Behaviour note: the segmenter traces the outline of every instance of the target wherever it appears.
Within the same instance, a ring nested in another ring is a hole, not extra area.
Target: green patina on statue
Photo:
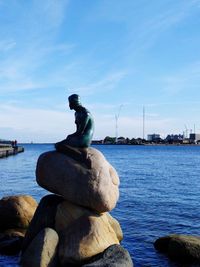
[[[74,109],[75,111],[75,116],[76,132],[67,136],[67,138],[62,141],[55,144],[56,151],[69,155],[77,160],[82,161],[86,159],[87,157],[87,148],[90,146],[92,139],[94,131],[94,121],[91,114],[86,108],[82,106],[79,95],[75,94],[73,94],[68,98],[69,102],[69,105],[70,109]]]
[[[70,145],[74,147],[82,147],[80,148],[89,147],[90,145],[92,140],[94,129],[94,122],[91,113],[84,107],[81,104],[79,95],[75,94],[71,95],[68,99],[69,101],[69,105],[70,109],[74,109],[76,112],[75,111],[75,116],[76,132],[72,134],[67,136],[66,142]]]

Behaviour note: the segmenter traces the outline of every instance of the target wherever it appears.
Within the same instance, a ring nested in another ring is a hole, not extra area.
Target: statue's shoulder
[[[86,115],[91,115],[90,111],[88,110],[84,107],[82,107],[81,112]]]

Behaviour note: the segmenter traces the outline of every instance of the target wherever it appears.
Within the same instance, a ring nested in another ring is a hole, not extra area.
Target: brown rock
[[[95,215],[97,214],[93,212],[95,211],[92,211],[86,208],[73,204],[68,201],[65,200],[62,202],[57,206],[57,210],[55,218],[55,228],[57,232],[59,232],[64,229],[66,228],[72,223],[79,218],[84,215]]]
[[[108,247],[113,244],[119,244],[117,237],[109,222],[106,213],[101,215],[91,216],[84,215],[75,221],[67,228],[60,232],[59,237],[60,235],[59,252],[59,259],[62,266],[67,266],[68,263],[72,263],[79,264],[102,252]]]
[[[106,213],[108,218],[108,220],[111,226],[116,234],[117,238],[118,238],[119,242],[123,240],[123,233],[119,222],[113,217],[108,213]]]
[[[119,178],[115,170],[106,160],[102,153],[95,149],[90,147],[88,150],[88,158],[91,163],[91,168],[87,168],[86,166],[68,156],[55,151],[51,152],[47,152],[41,155],[38,160],[36,172],[37,181],[39,185],[52,192],[61,195],[67,200],[75,204],[89,208],[90,208],[98,212],[103,212],[112,210],[115,206],[119,196]]]
[[[46,195],[48,196],[43,197],[40,202],[38,206],[31,222],[25,236],[22,247],[22,252],[26,249],[35,236],[43,229],[48,227],[54,229],[55,229],[55,217],[57,209],[58,204],[65,200],[61,197],[56,195]]]
[[[21,263],[22,267],[38,267],[36,266],[45,267],[56,267],[57,265],[57,247],[59,239],[57,234],[53,229],[49,228],[45,228],[37,234],[37,235],[32,241],[26,250],[23,254],[21,258]]]
[[[0,219],[1,217],[0,224],[0,229],[1,231],[6,229],[13,228],[27,228],[29,225],[30,221],[31,221],[37,206],[37,202],[30,196],[26,195],[19,195],[17,196],[13,196],[5,197],[0,200]]]
[[[92,216],[101,215],[93,211],[83,207],[75,205],[67,201],[62,201],[57,207],[56,217],[55,222],[55,228],[57,232],[59,232],[64,229],[66,228],[72,223],[79,218],[84,215],[94,215]],[[107,216],[108,221],[116,234],[117,237],[120,242],[123,238],[123,233],[120,225],[118,221],[114,218],[107,212],[103,214]]]
[[[156,240],[154,244],[154,247],[161,252],[167,253],[170,258],[177,260],[181,262],[195,262],[200,263],[200,238],[199,236],[195,236],[183,235],[172,234],[164,237],[162,237]]]

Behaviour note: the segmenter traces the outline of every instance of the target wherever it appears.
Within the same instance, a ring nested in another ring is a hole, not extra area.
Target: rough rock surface
[[[55,228],[58,233],[66,228],[72,223],[79,218],[84,215],[93,215],[94,213],[94,211],[92,211],[86,208],[73,204],[68,201],[64,200],[64,201],[60,203],[57,207],[57,210],[55,218]]]
[[[26,249],[29,244],[38,233],[43,229],[49,227],[55,229],[55,216],[58,204],[62,202],[63,198],[59,196],[55,195],[48,195],[44,197],[43,197],[40,202],[35,213],[27,231],[23,242],[22,248],[22,252]]]
[[[44,153],[39,157],[36,170],[36,176],[38,184],[44,188],[54,193],[61,195],[67,200],[75,204],[89,208],[90,208],[98,212],[103,212],[112,210],[115,206],[119,196],[119,178],[116,171],[108,162],[100,151],[90,147],[88,150],[88,158],[91,163],[91,168],[87,168],[86,166],[66,155],[53,151]]]
[[[0,229],[1,231],[6,229],[13,228],[27,228],[29,225],[30,221],[31,221],[37,206],[37,202],[30,196],[26,195],[20,195],[16,196],[13,196],[5,197],[0,200]]]
[[[60,235],[59,252],[59,258],[62,266],[67,266],[68,263],[73,263],[78,264],[84,261],[89,259],[93,256],[98,254],[104,251],[108,247],[113,244],[119,244],[117,237],[109,222],[106,214],[101,214],[103,215],[89,216],[85,215],[81,217],[72,224],[67,228],[60,232],[59,237]]]
[[[103,252],[93,258],[89,263],[81,265],[83,266],[81,267],[109,267],[133,267],[133,263],[131,258],[129,252],[121,246],[119,245],[112,245],[109,247]]]
[[[57,249],[58,241],[59,239],[57,234],[53,229],[49,228],[45,228],[37,234],[37,235],[32,241],[21,257],[21,263],[22,267],[56,267],[57,265]]]
[[[117,238],[118,238],[119,242],[123,240],[123,233],[119,222],[113,217],[108,213],[106,213],[107,215],[108,220],[111,226],[116,234]]]
[[[67,227],[72,223],[79,218],[84,215],[92,216],[93,215],[101,215],[99,214],[98,214],[93,211],[83,207],[75,205],[65,200],[58,205],[57,208],[55,223],[55,228],[57,232],[59,232]],[[117,237],[120,242],[123,238],[123,233],[120,225],[118,221],[114,218],[107,212],[105,214],[107,217],[108,221],[116,234]]]
[[[155,241],[154,246],[158,251],[162,252],[167,253],[170,258],[183,262],[196,262],[200,263],[200,237],[186,235],[182,235],[172,234],[174,235],[170,235],[163,237],[160,238]]]

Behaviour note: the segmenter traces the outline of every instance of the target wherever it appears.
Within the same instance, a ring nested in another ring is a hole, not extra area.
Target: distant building
[[[189,140],[192,142],[196,142],[200,141],[200,134],[191,133],[189,137]]]
[[[167,135],[166,139],[164,139],[168,142],[178,142],[183,141],[184,137],[183,135],[179,134],[174,134],[176,135],[172,134],[171,135]]]
[[[156,142],[161,140],[160,134],[148,134],[147,136],[147,140],[151,142]]]

